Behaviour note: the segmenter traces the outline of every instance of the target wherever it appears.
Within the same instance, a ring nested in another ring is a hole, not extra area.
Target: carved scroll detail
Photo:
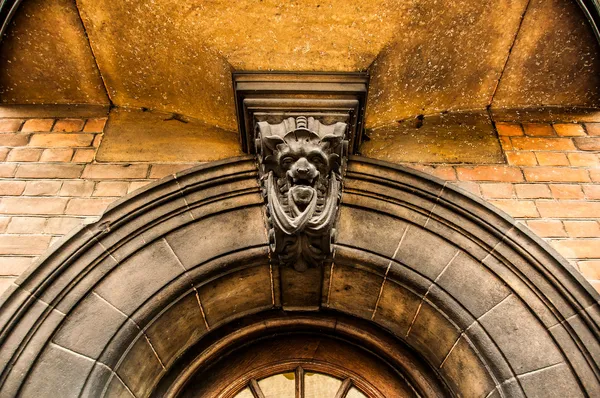
[[[296,118],[291,117],[278,124],[271,124],[264,122],[257,123],[257,134],[256,145],[260,166],[261,182],[267,203],[267,215],[271,248],[281,265],[294,267],[297,271],[303,271],[310,267],[320,266],[331,254],[332,250],[331,246],[335,232],[333,228],[337,213],[341,192],[342,169],[345,163],[348,143],[345,136],[347,129],[346,123],[338,122],[331,125],[325,125],[311,117],[300,116]]]

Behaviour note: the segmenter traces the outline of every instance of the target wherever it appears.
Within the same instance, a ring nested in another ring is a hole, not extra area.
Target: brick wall
[[[112,201],[152,181],[194,165],[189,163],[97,163],[94,158],[101,141],[105,119],[0,119],[0,292],[51,245],[76,226],[96,219]],[[553,246],[586,276],[596,288],[600,291],[600,123],[581,124],[498,124],[497,129],[507,161],[507,165],[443,165],[411,164],[407,165],[452,182],[483,198],[524,223]]]

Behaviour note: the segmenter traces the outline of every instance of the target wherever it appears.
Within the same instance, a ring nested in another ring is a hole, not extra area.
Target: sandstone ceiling
[[[321,0],[284,1],[278,0],[145,1],[51,0],[23,0],[0,46],[0,101],[6,104],[104,104],[179,113],[228,130],[236,129],[231,77],[233,70],[350,71],[369,70],[372,76],[367,116],[367,127],[379,127],[418,115],[492,108],[526,108],[546,106],[600,107],[600,50],[584,14],[574,0],[371,0],[367,1]]]

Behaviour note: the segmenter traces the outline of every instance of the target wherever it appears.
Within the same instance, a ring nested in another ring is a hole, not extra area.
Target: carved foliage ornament
[[[256,145],[259,160],[263,193],[266,197],[271,249],[276,255],[281,265],[292,266],[299,271],[321,265],[331,254],[331,246],[334,235],[333,225],[336,218],[341,192],[341,183],[342,169],[346,158],[348,142],[345,137],[347,129],[346,123],[338,122],[331,125],[325,125],[311,117],[300,116],[296,118],[291,117],[278,124],[258,122]]]

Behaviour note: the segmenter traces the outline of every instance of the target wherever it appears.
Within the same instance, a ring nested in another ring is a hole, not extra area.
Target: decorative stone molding
[[[335,230],[333,226],[337,213],[341,192],[342,169],[346,158],[348,142],[346,136],[347,124],[340,122],[330,125],[325,125],[311,117],[300,116],[296,118],[291,117],[278,124],[258,122],[256,145],[260,166],[260,178],[267,204],[267,217],[269,228],[269,239],[272,252],[276,255],[281,265],[292,266],[299,271],[304,271],[309,267],[320,266],[331,254]]]
[[[73,232],[15,281],[0,301],[0,397],[61,397],[164,396],[158,388],[171,375],[194,371],[196,347],[209,343],[211,334],[227,327],[239,331],[252,314],[277,313],[294,330],[303,327],[283,301],[315,304],[315,312],[302,311],[309,333],[323,333],[322,321],[338,332],[343,326],[336,315],[344,314],[390,333],[398,344],[407,344],[450,391],[449,396],[517,397],[600,397],[600,296],[576,270],[527,229],[479,199],[414,170],[358,157],[349,157],[336,227],[335,262],[302,273],[271,265],[262,210],[264,206],[254,157],[248,157],[205,165],[170,176],[112,205],[100,220]],[[322,289],[312,290],[305,277],[317,270],[322,276]],[[258,337],[263,337],[274,322],[255,323]],[[418,385],[418,374],[405,373],[412,385]]]

